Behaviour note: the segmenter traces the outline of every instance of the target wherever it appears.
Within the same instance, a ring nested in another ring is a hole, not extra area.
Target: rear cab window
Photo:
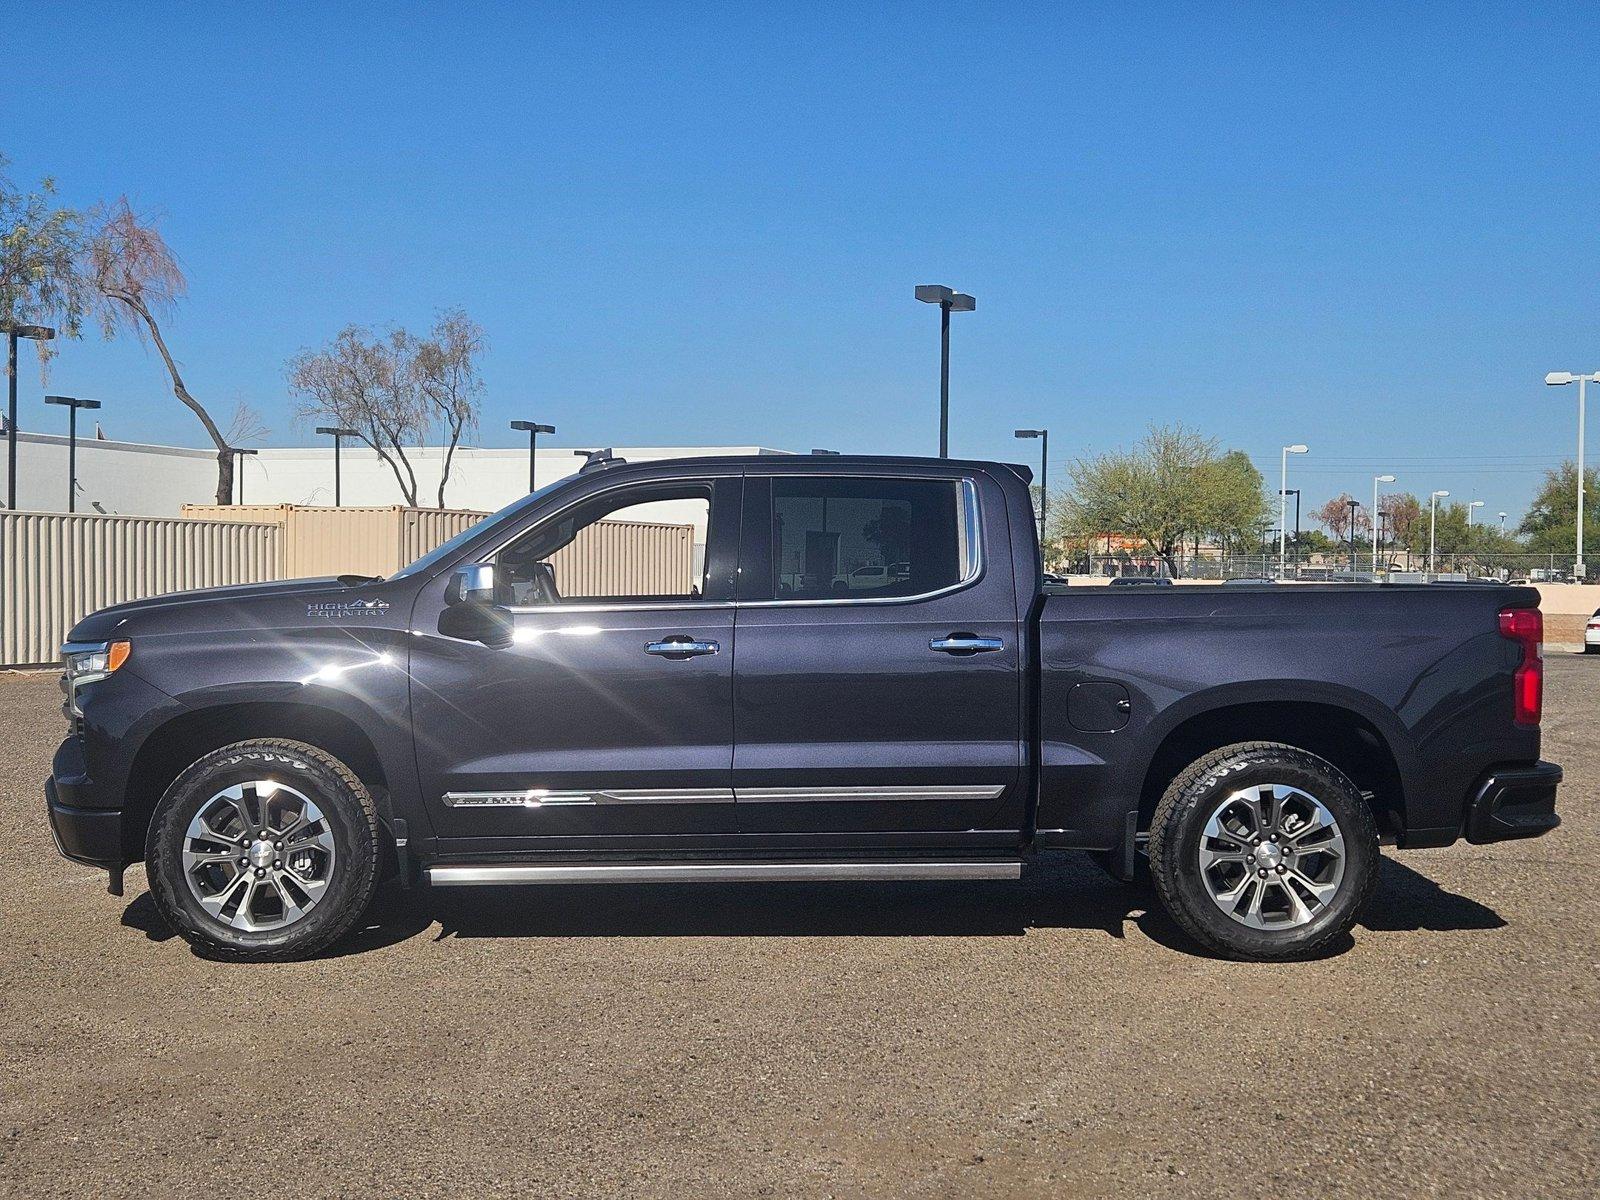
[[[746,518],[746,547],[755,550],[741,565],[742,599],[775,601],[853,601],[911,598],[951,590],[975,577],[978,570],[975,493],[970,483],[957,479],[800,475],[775,475],[747,493],[754,509]]]

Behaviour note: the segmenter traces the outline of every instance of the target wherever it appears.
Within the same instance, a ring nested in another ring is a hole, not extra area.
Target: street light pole
[[[1449,490],[1438,490],[1430,494],[1430,536],[1428,562],[1430,575],[1435,574],[1436,511],[1438,499],[1450,496]]]
[[[47,326],[8,324],[6,328],[8,345],[7,370],[8,374],[7,447],[8,475],[7,507],[14,512],[17,508],[17,497],[18,373],[17,354],[19,338],[41,341],[53,340],[57,331]]]
[[[1350,559],[1350,570],[1353,577],[1356,570],[1356,539],[1357,512],[1361,506],[1359,501],[1352,498],[1346,501],[1349,511]]]
[[[341,427],[317,427],[316,433],[326,435],[331,435],[334,440],[335,496],[335,507],[339,507],[341,503],[341,446],[342,438],[348,436],[358,436],[357,430]]]
[[[47,404],[64,406],[69,409],[69,453],[68,512],[73,514],[76,510],[76,433],[77,413],[79,409],[100,409],[101,401],[64,396],[48,395],[44,398]]]
[[[1485,506],[1485,502],[1478,500],[1472,500],[1468,506],[1468,513],[1467,522],[1469,529],[1473,526],[1474,520],[1475,510]]]
[[[1014,431],[1014,437],[1020,439],[1041,439],[1041,454],[1039,522],[1039,539],[1042,548],[1046,537],[1048,496],[1047,483],[1048,457],[1048,429],[1019,429]]]
[[[1503,511],[1498,513],[1500,534],[1504,537],[1505,531],[1505,522],[1509,514]]]
[[[1279,531],[1280,551],[1279,578],[1283,578],[1285,573],[1287,550],[1287,463],[1289,454],[1304,454],[1308,452],[1308,446],[1304,444],[1294,444],[1282,448],[1280,496],[1280,514]],[[1298,515],[1297,517],[1297,541],[1298,539]]]
[[[244,495],[243,480],[244,476],[243,457],[256,455],[260,452],[255,449],[233,448],[232,452],[236,457],[237,495],[237,505],[244,506]]]
[[[519,420],[515,420],[510,423],[512,430],[525,431],[529,434],[529,494],[536,490],[536,437],[541,433],[554,435],[556,431],[555,426]]]
[[[957,292],[944,285],[917,285],[914,292],[915,298],[922,302],[938,304],[941,312],[940,397],[939,458],[948,458],[949,394],[949,343],[950,313],[975,311],[975,297]]]
[[[1551,372],[1545,376],[1546,385],[1559,386],[1576,382],[1579,388],[1578,421],[1576,559],[1573,572],[1574,578],[1580,581],[1586,578],[1584,524],[1585,494],[1585,431],[1586,383],[1600,380],[1600,372],[1588,374],[1578,374],[1567,372]]]
[[[1373,490],[1373,503],[1372,508],[1374,532],[1372,567],[1375,576],[1379,571],[1379,541],[1377,531],[1379,518],[1381,514],[1379,508],[1379,483],[1396,483],[1396,476],[1391,474],[1374,475]]]

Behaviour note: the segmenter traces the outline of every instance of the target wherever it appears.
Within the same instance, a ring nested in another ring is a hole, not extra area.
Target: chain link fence
[[[1353,565],[1349,555],[1318,554],[1297,558],[1292,554],[1282,563],[1276,554],[1211,555],[1178,555],[1171,565],[1151,555],[1120,553],[1109,555],[1078,554],[1053,557],[1049,569],[1059,574],[1110,577],[1136,576],[1205,579],[1296,578],[1307,581],[1374,578],[1372,555],[1358,552]],[[1402,574],[1449,578],[1523,580],[1533,583],[1582,582],[1574,576],[1575,557],[1570,554],[1435,554],[1431,568],[1427,555],[1402,552],[1380,554],[1376,575]],[[1595,580],[1597,570],[1591,564],[1588,579]]]

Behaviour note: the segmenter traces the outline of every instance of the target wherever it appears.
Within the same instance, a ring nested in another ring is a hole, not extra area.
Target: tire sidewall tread
[[[1241,742],[1209,752],[1180,772],[1164,792],[1151,821],[1149,851],[1152,880],[1165,909],[1188,936],[1212,953],[1225,957],[1263,961],[1280,961],[1312,957],[1353,926],[1376,884],[1380,859],[1377,829],[1369,804],[1347,777],[1329,762],[1297,747],[1275,742]],[[1259,931],[1230,920],[1206,894],[1197,863],[1190,863],[1188,853],[1223,792],[1240,776],[1277,773],[1306,777],[1313,784],[1305,789],[1332,810],[1346,842],[1345,880],[1328,911],[1306,925],[1282,931]]]
[[[152,897],[166,922],[203,956],[228,961],[287,961],[313,956],[346,934],[367,910],[376,888],[381,846],[381,827],[375,802],[365,785],[341,760],[316,746],[294,740],[261,738],[235,742],[207,753],[179,774],[158,803],[147,833],[146,872]],[[336,876],[328,894],[307,916],[282,930],[224,936],[210,917],[201,912],[183,877],[181,846],[199,791],[222,789],[230,775],[253,776],[265,769],[289,776],[300,790],[309,792],[338,834]]]

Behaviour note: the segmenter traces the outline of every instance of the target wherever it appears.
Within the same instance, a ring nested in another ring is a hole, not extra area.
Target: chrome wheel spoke
[[[1344,839],[1335,817],[1322,802],[1298,787],[1270,782],[1233,791],[1216,805],[1204,826],[1196,853],[1201,879],[1210,899],[1232,920],[1253,928],[1271,930],[1300,927],[1314,920],[1338,894],[1344,871]]]
[[[245,933],[280,929],[304,918],[324,896],[336,867],[336,841],[321,811],[311,799],[295,789],[275,781],[264,780],[231,785],[201,805],[186,830],[182,856],[185,876],[192,895],[208,916]]]

